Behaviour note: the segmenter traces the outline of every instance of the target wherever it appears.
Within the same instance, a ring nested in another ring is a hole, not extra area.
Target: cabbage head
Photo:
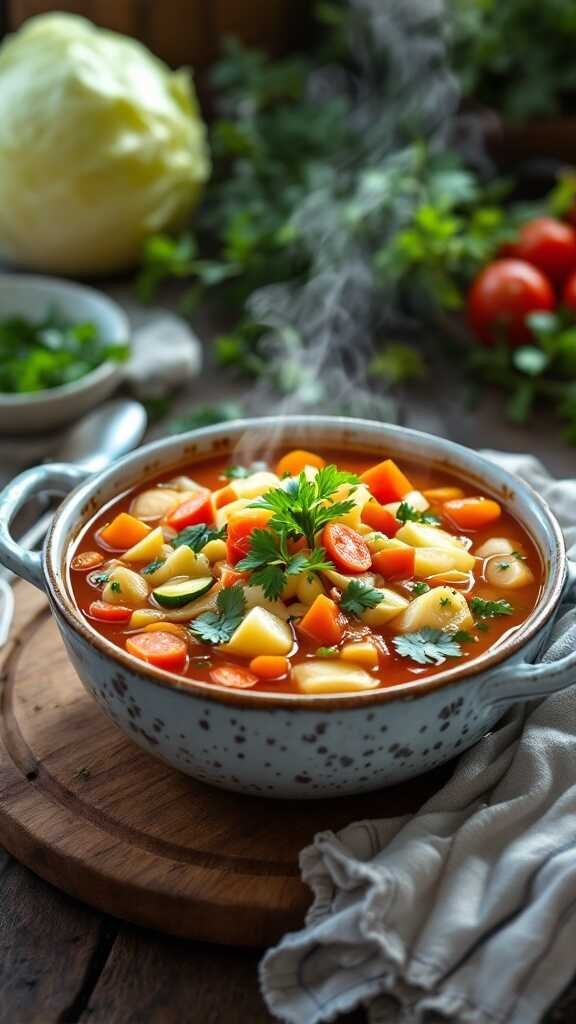
[[[7,38],[0,49],[0,257],[21,266],[72,275],[101,274],[132,267],[138,260],[145,239],[153,232],[178,228],[191,214],[210,171],[205,134],[190,77],[185,70],[173,72],[137,41],[97,27],[79,16],[53,13],[31,19],[15,34]]]

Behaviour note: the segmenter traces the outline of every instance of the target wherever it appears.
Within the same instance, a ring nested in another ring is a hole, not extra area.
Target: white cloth
[[[499,727],[461,758],[450,781],[414,816],[354,823],[339,833],[322,832],[301,855],[301,873],[315,896],[303,930],[286,936],[261,963],[261,986],[268,1007],[279,1019],[296,1024],[330,1021],[364,1002],[371,1024],[428,1024],[445,1020],[462,1024],[535,1024],[576,973],[576,689],[576,685],[539,703],[512,709]],[[576,560],[576,481],[553,481],[535,459],[490,452],[489,456],[533,485],[551,503],[564,529],[571,558]],[[565,601],[542,660],[561,658],[576,645],[576,606],[574,594]]]
[[[133,351],[125,370],[125,378],[134,394],[140,398],[161,398],[182,387],[201,372],[202,364],[202,349],[200,341],[188,323],[181,316],[162,310],[133,331],[131,342]]]

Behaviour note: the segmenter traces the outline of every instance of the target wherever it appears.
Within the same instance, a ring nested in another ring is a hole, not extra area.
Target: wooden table
[[[184,942],[131,926],[96,912],[53,889],[0,850],[0,1024],[230,1024],[263,1024],[272,1020],[259,995],[256,972],[259,954],[250,951]],[[556,423],[542,419],[528,430],[505,425],[498,399],[491,399],[473,413],[464,409],[449,381],[443,374],[433,387],[424,386],[400,403],[399,420],[407,425],[441,434],[476,448],[487,447],[519,451],[531,450],[557,475],[575,475],[576,452],[561,441]],[[243,387],[227,383],[209,368],[205,377],[176,402],[180,414],[194,405],[241,394]],[[576,1018],[576,982],[546,1016],[546,1024],[571,1024]],[[360,1011],[341,1019],[347,1024],[361,1024],[365,1015]],[[109,290],[124,299],[127,293],[121,286]]]

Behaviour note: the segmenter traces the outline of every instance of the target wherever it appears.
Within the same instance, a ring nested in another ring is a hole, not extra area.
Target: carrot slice
[[[339,643],[343,634],[344,619],[337,604],[331,599],[325,595],[319,595],[315,600],[298,624],[298,628],[322,645],[331,646]]]
[[[202,523],[208,524],[213,522],[214,516],[212,505],[212,496],[210,491],[203,491],[180,504],[167,515],[166,522],[170,527],[178,531],[190,526]]]
[[[375,498],[383,504],[400,500],[408,493],[414,489],[413,485],[392,459],[388,459],[366,470],[360,477],[361,481],[367,485]]]
[[[102,528],[99,533],[99,539],[110,548],[116,550],[126,550],[133,546],[141,540],[150,532],[151,528],[140,520],[126,512],[121,512],[111,522]]]
[[[157,667],[173,671],[181,671],[185,667],[188,651],[188,646],[185,640],[165,630],[154,632],[145,632],[126,638],[126,650],[137,657]]]
[[[256,685],[259,681],[259,677],[244,667],[229,663],[225,663],[214,668],[210,672],[210,677],[214,683],[234,688],[249,688]]]
[[[290,668],[290,664],[287,658],[282,656],[266,656],[262,655],[252,659],[249,666],[251,671],[260,678],[268,680],[278,679],[286,676]]]
[[[414,576],[415,562],[415,552],[413,548],[390,548],[382,550],[374,554],[372,561],[373,568],[386,579],[409,579]]]
[[[128,621],[132,615],[133,609],[119,605],[113,605],[103,601],[96,600],[91,603],[88,610],[89,616],[103,622],[114,623]]]
[[[347,573],[361,573],[370,568],[372,560],[370,551],[366,543],[360,534],[345,524],[332,522],[326,525],[322,533],[322,544],[331,560],[335,563],[337,569]]]
[[[250,545],[250,536],[255,529],[265,528],[272,516],[272,511],[265,509],[247,508],[231,515],[228,522],[227,539],[227,560],[231,567],[247,555]]]
[[[501,515],[501,508],[497,501],[479,496],[452,500],[447,502],[443,505],[443,510],[460,529],[469,530],[476,530],[488,525],[499,519]]]
[[[445,487],[434,488],[423,491],[424,496],[432,503],[442,503],[456,499],[460,499],[464,497],[464,493],[460,487],[445,486]]]
[[[373,529],[384,534],[389,537],[395,536],[401,525],[391,512],[380,504],[377,500],[373,498],[366,504],[362,510],[361,517],[362,521]]]
[[[287,475],[292,476],[296,476],[307,466],[311,466],[319,469],[323,468],[326,464],[325,460],[320,456],[312,452],[305,450],[293,450],[284,455],[278,462],[276,466],[276,474],[280,477]]]
[[[101,565],[104,561],[104,557],[100,553],[93,551],[86,551],[78,554],[71,560],[71,569],[80,572],[87,572]]]
[[[237,496],[235,489],[232,485],[228,485],[213,493],[215,509],[218,509],[236,500]]]
[[[239,572],[227,566],[224,566],[221,571],[220,580],[223,588],[231,587],[238,583],[246,583],[249,574]]]

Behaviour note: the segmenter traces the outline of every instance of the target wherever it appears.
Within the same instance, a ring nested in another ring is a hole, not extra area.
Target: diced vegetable
[[[405,503],[417,512],[425,512],[430,508],[430,503],[422,492],[418,490],[410,490],[401,501],[387,503],[384,507],[395,516],[403,502]]]
[[[162,488],[158,487],[143,491],[132,502],[130,506],[130,512],[137,518],[146,520],[153,519],[159,519],[165,516],[176,504],[180,500],[182,500],[182,496],[176,489]]]
[[[102,592],[103,601],[112,604],[129,606],[131,608],[137,608],[147,604],[149,588],[145,578],[134,570],[122,565],[117,565],[108,574],[108,580]]]
[[[210,564],[203,554],[196,554],[187,545],[182,545],[171,552],[164,562],[153,572],[146,575],[146,579],[151,588],[159,586],[176,577],[205,577],[210,576]]]
[[[463,549],[454,545],[442,547],[418,547],[414,549],[415,563],[414,574],[418,577],[428,577],[452,571],[469,572],[474,569],[476,562],[474,557]]]
[[[176,623],[165,621],[154,621],[149,623],[144,626],[144,632],[166,632],[179,637],[188,643],[188,637],[189,635],[184,627]]]
[[[186,663],[188,652],[188,646],[185,640],[167,631],[158,631],[138,634],[128,637],[126,641],[126,650],[135,656],[159,668],[176,672],[182,671]]]
[[[380,627],[395,619],[399,615],[407,608],[409,603],[407,599],[401,595],[390,589],[384,588],[379,588],[382,595],[382,599],[380,603],[374,607],[364,610],[360,617],[362,622],[373,627]]]
[[[469,498],[456,499],[445,503],[443,507],[444,512],[460,530],[478,530],[495,522],[501,517],[501,507],[496,501],[482,497],[467,497]]]
[[[89,606],[88,612],[89,616],[103,622],[112,623],[117,623],[126,622],[131,619],[132,612],[132,608],[111,604],[98,600],[92,602]]]
[[[215,585],[215,579],[211,577],[199,577],[189,580],[182,580],[164,584],[153,590],[153,595],[157,602],[164,608],[179,608],[204,595]]]
[[[200,492],[179,505],[171,512],[166,517],[167,524],[174,530],[179,531],[187,527],[201,523],[211,524],[214,520],[211,491]]]
[[[99,536],[101,541],[111,549],[125,551],[140,541],[150,532],[151,528],[140,520],[125,512],[121,512],[108,524],[101,530]]]
[[[323,468],[326,464],[325,460],[320,456],[312,452],[305,450],[294,450],[289,452],[280,459],[276,466],[276,473],[278,477],[291,476],[297,476],[307,465],[319,469]]]
[[[442,504],[449,501],[459,499],[464,497],[464,493],[461,488],[450,486],[441,487],[424,490],[424,496],[433,504]]]
[[[210,670],[210,677],[214,683],[232,688],[239,688],[244,689],[254,687],[259,681],[258,676],[244,667],[230,663],[228,664],[222,664]]]
[[[253,503],[251,499],[244,498],[237,499],[217,509],[215,513],[215,521],[217,529],[222,529],[227,526],[229,519],[235,516],[239,513],[249,508]]]
[[[340,658],[345,661],[360,665],[367,670],[378,668],[380,659],[378,650],[374,644],[368,641],[348,643],[343,646],[340,652]]]
[[[447,586],[439,586],[415,598],[395,622],[394,627],[400,633],[416,632],[424,628],[454,631],[461,630],[467,630],[473,627],[474,623],[468,604],[463,594]]]
[[[252,659],[249,666],[251,671],[261,679],[271,680],[283,678],[287,675],[290,669],[290,661],[285,657],[279,656],[261,655]]]
[[[438,527],[409,521],[404,524],[398,532],[395,539],[416,547],[455,547],[466,550],[465,545],[462,540],[450,533]]]
[[[288,607],[284,604],[282,600],[274,600],[266,598],[262,586],[250,584],[244,586],[243,592],[247,610],[259,606],[264,608],[285,621],[290,618],[291,613]]]
[[[364,507],[369,503],[372,497],[369,489],[365,484],[355,485],[345,484],[336,490],[333,496],[333,501],[350,501],[354,504],[351,510],[338,516],[338,523],[344,524],[350,527],[356,531],[364,525],[362,517]]]
[[[378,677],[370,674],[360,667],[343,662],[339,659],[325,659],[323,660],[310,660],[292,667],[291,677],[299,692],[307,694],[324,694],[360,691],[373,689],[379,685]]]
[[[227,549],[225,540],[216,539],[208,542],[202,549],[202,554],[212,563],[225,560],[227,556]]]
[[[129,625],[131,629],[144,629],[153,624],[161,623],[167,620],[167,613],[149,608],[135,609],[131,615]]]
[[[372,563],[374,570],[386,579],[409,579],[414,575],[415,569],[415,549],[410,547],[403,548],[388,548],[374,554],[372,559]]]
[[[529,567],[521,560],[503,555],[497,555],[487,559],[485,571],[486,580],[495,587],[503,587],[509,589],[517,589],[529,585],[534,582],[534,577]]]
[[[388,459],[378,464],[361,474],[360,478],[363,483],[367,484],[373,496],[382,504],[401,500],[413,489],[413,485],[392,459]]]
[[[322,575],[328,581],[343,591],[354,580],[363,582],[370,586],[374,586],[376,579],[376,574],[372,572],[364,573],[360,575],[350,575],[341,573],[336,570],[325,570]]]
[[[260,471],[254,473],[247,477],[233,480],[224,490],[233,492],[233,497],[229,500],[243,499],[241,498],[253,499],[264,494],[271,489],[280,486],[280,479],[276,474],[266,471]],[[225,500],[222,504],[227,504]],[[218,493],[222,494],[222,490]]]
[[[125,552],[122,557],[124,561],[133,562],[151,562],[162,556],[164,545],[164,534],[161,526],[158,526],[140,541]]]
[[[293,648],[293,636],[289,625],[278,617],[264,608],[258,606],[251,609],[235,631],[230,640],[223,648],[229,653],[244,657],[251,658],[261,655],[288,655]]]
[[[318,644],[329,646],[339,643],[343,636],[344,619],[336,603],[325,595],[319,595],[315,600],[299,623],[299,629],[314,639]]]
[[[103,564],[104,558],[101,553],[94,551],[85,551],[78,554],[71,560],[71,569],[77,572],[88,572]]]
[[[228,523],[227,546],[227,560],[231,567],[247,555],[250,547],[250,535],[254,530],[266,527],[272,515],[268,509],[246,508],[231,515]]]
[[[218,510],[231,503],[237,500],[238,496],[237,492],[231,484],[229,484],[213,493],[213,498],[214,508]]]
[[[487,558],[493,555],[504,554],[512,554],[516,550],[514,545],[508,538],[500,537],[495,537],[487,540],[479,547],[476,549],[475,554],[477,558]],[[517,552],[521,555],[523,553]]]
[[[362,521],[373,529],[384,534],[389,537],[394,537],[400,527],[400,525],[390,510],[385,508],[377,500],[373,498],[362,508]]]
[[[318,576],[303,573],[301,576],[297,577],[297,588],[296,595],[299,601],[307,605],[311,605],[318,596],[324,593],[324,589]]]
[[[322,544],[328,556],[334,563],[336,568],[346,573],[361,573],[366,571],[370,568],[372,559],[369,548],[361,535],[351,528],[340,522],[329,522],[322,531]]]
[[[222,569],[220,579],[223,587],[227,588],[233,586],[238,583],[245,583],[247,574],[239,572],[227,566],[223,566]]]

